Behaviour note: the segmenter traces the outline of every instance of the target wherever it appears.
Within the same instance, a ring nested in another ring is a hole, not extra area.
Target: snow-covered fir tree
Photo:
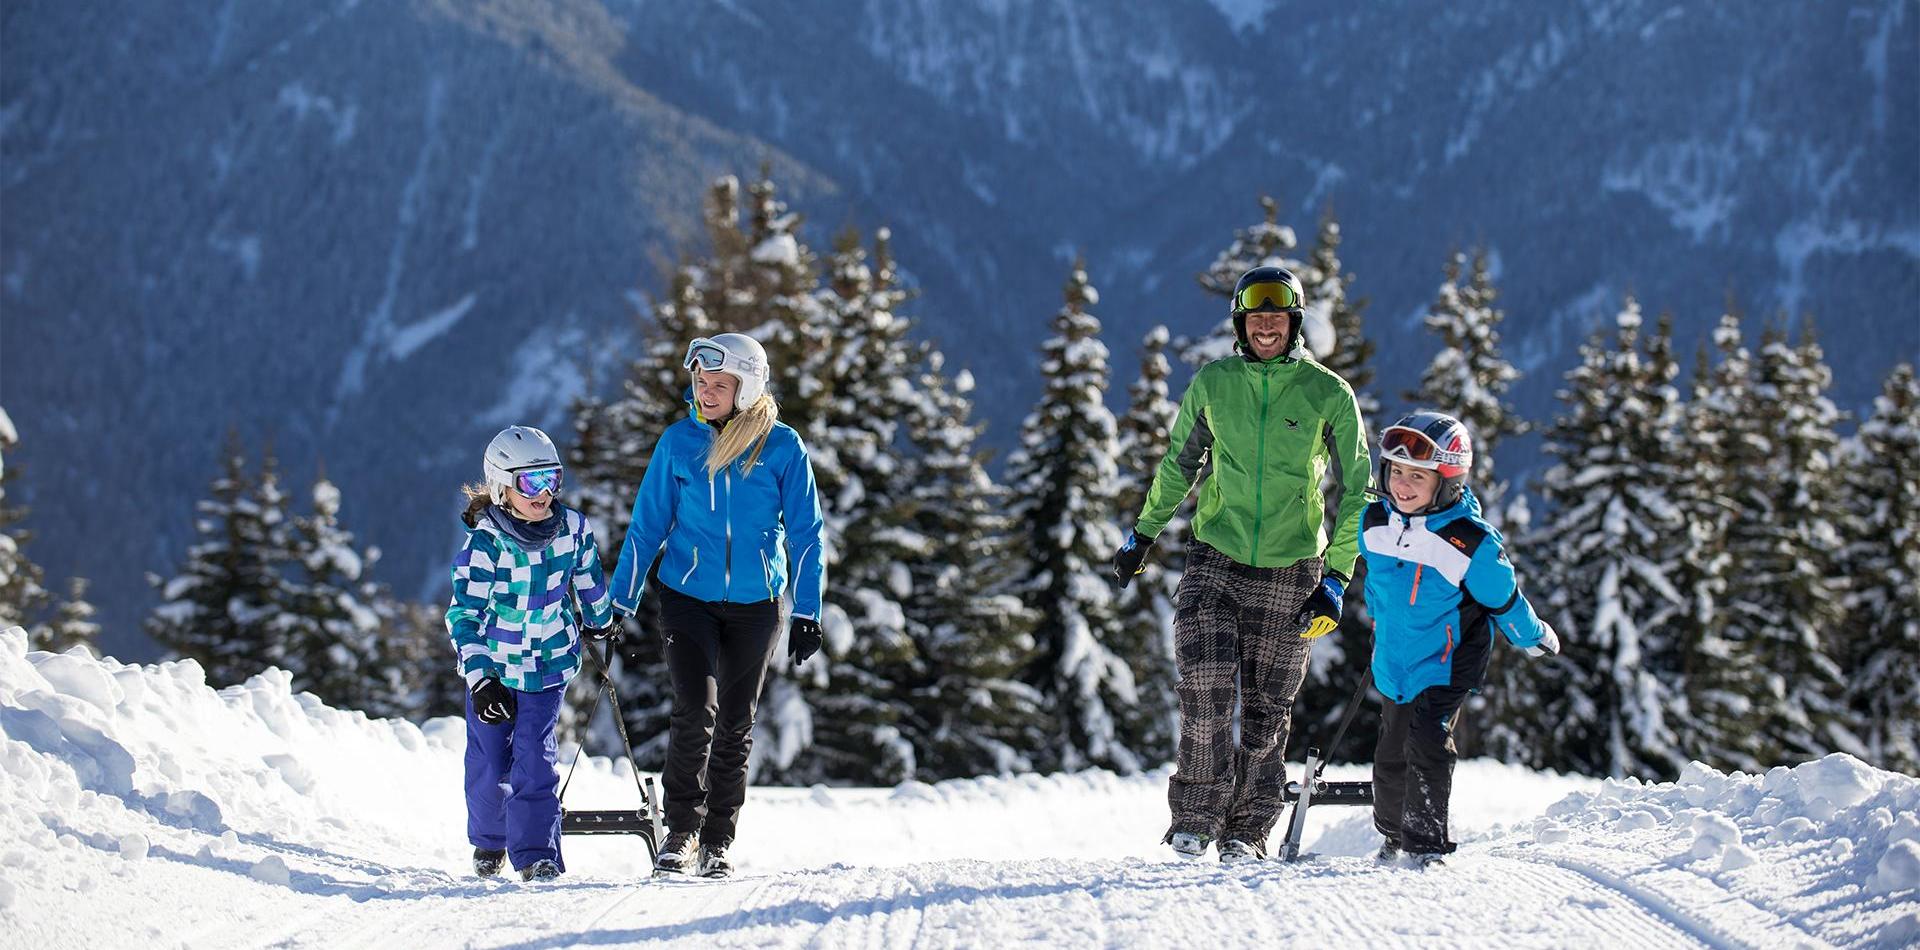
[[[1836,661],[1844,611],[1845,584],[1837,569],[1841,543],[1837,423],[1841,415],[1826,395],[1832,377],[1809,327],[1801,345],[1790,345],[1783,330],[1771,329],[1763,336],[1749,412],[1761,423],[1760,435],[1766,450],[1753,495],[1762,506],[1736,519],[1730,542],[1738,568],[1728,594],[1739,636],[1753,651],[1766,683],[1754,721],[1777,745],[1781,762],[1796,762],[1835,751],[1864,754],[1845,701],[1845,677]]]
[[[1507,487],[1498,478],[1495,462],[1497,447],[1505,437],[1527,432],[1527,424],[1504,399],[1519,374],[1501,352],[1499,326],[1505,315],[1493,305],[1499,294],[1492,280],[1487,252],[1479,248],[1470,254],[1456,253],[1447,264],[1445,279],[1422,322],[1439,338],[1440,348],[1423,373],[1418,389],[1406,395],[1418,406],[1435,409],[1460,418],[1473,436],[1475,453],[1473,483],[1484,507],[1484,514],[1497,527],[1502,526]]]
[[[1559,397],[1567,407],[1548,435],[1548,451],[1559,460],[1542,481],[1543,497],[1552,506],[1549,519],[1529,546],[1528,568],[1544,576],[1521,579],[1568,648],[1559,656],[1537,660],[1499,685],[1501,718],[1524,722],[1519,734],[1535,740],[1535,765],[1590,774],[1673,776],[1689,758],[1680,745],[1674,718],[1682,703],[1681,650],[1672,625],[1684,598],[1674,584],[1675,564],[1684,552],[1674,543],[1685,527],[1674,497],[1683,478],[1675,365],[1670,353],[1670,321],[1664,321],[1642,352],[1642,315],[1631,297],[1615,320],[1616,336],[1599,337],[1581,348],[1582,364],[1568,373]],[[1517,682],[1529,673],[1535,688],[1528,692]]]
[[[909,321],[897,311],[908,295],[898,287],[888,230],[876,233],[871,259],[856,230],[841,232],[808,326],[796,329],[796,338],[819,341],[816,349],[802,352],[797,372],[818,395],[810,409],[814,417],[798,422],[815,461],[830,542],[829,568],[833,579],[826,592],[830,644],[815,668],[825,672],[808,693],[814,708],[813,747],[794,779],[893,784],[919,774],[917,746],[905,732],[911,698],[899,689],[921,666],[903,603],[915,584],[908,562],[924,556],[929,540],[911,528],[911,461],[902,427],[924,400],[915,383],[925,348],[907,338]],[[821,476],[821,467],[832,471],[832,483]]]
[[[19,475],[18,465],[8,468],[5,457],[19,442],[18,432],[4,409],[0,409],[0,628],[32,625],[52,598],[44,585],[44,571],[25,554],[24,547],[31,539],[31,533],[18,526],[28,513],[25,509],[7,502],[7,488]]]
[[[88,582],[85,578],[74,577],[69,580],[67,596],[57,607],[53,616],[46,624],[30,632],[30,646],[34,649],[62,652],[78,646],[95,655],[99,655],[98,639],[101,628],[93,619],[97,611],[86,598]]]
[[[1034,657],[1033,627],[1038,617],[1014,592],[1021,560],[1006,490],[990,480],[978,442],[983,426],[971,421],[973,378],[964,370],[947,379],[942,355],[932,354],[920,386],[926,398],[909,420],[911,442],[920,448],[911,489],[914,505],[909,527],[925,544],[907,563],[911,582],[903,602],[916,660],[910,678],[895,684],[910,700],[900,728],[915,750],[920,780],[1030,772],[1047,737],[1044,696],[1019,677]]]
[[[1144,738],[1142,754],[1170,759],[1178,731],[1173,629],[1175,594],[1186,563],[1186,533],[1191,517],[1191,507],[1184,502],[1157,538],[1152,556],[1144,564],[1144,569],[1119,595],[1117,607],[1120,623],[1139,629],[1130,631],[1127,641],[1141,644],[1146,650],[1130,658],[1144,715],[1153,727]],[[1156,469],[1170,447],[1170,435],[1180,407],[1169,393],[1170,364],[1165,352],[1171,335],[1164,326],[1154,326],[1144,337],[1140,352],[1140,372],[1129,388],[1129,409],[1118,425],[1117,457],[1119,478],[1115,500],[1122,528],[1142,511]]]
[[[1881,767],[1911,774],[1920,773],[1920,387],[1911,364],[1901,363],[1890,372],[1869,416],[1852,439],[1847,467],[1848,536],[1843,559],[1844,573],[1854,581],[1849,595],[1845,661],[1853,714],[1859,719],[1870,761]]]
[[[1686,528],[1680,540],[1687,552],[1675,568],[1675,584],[1685,599],[1673,625],[1682,632],[1686,716],[1677,723],[1682,747],[1694,757],[1718,768],[1759,772],[1774,756],[1767,736],[1752,723],[1757,699],[1766,689],[1755,657],[1728,608],[1729,584],[1736,567],[1730,545],[1730,531],[1741,512],[1763,510],[1762,475],[1765,459],[1759,419],[1751,414],[1752,361],[1744,342],[1739,311],[1730,303],[1711,336],[1717,360],[1710,363],[1705,348],[1700,353],[1685,414],[1687,472],[1676,497]]]
[[[1159,758],[1160,749],[1144,750],[1149,723],[1141,721],[1139,691],[1126,657],[1126,628],[1117,620],[1108,564],[1120,540],[1116,524],[1116,421],[1102,399],[1108,384],[1109,352],[1099,338],[1100,323],[1089,310],[1099,300],[1081,261],[1077,261],[1065,286],[1065,301],[1042,348],[1043,394],[1023,425],[1019,449],[1009,459],[1007,481],[1014,496],[1012,515],[1023,537],[1019,544],[1029,558],[1020,587],[1023,598],[1040,614],[1035,633],[1038,654],[1023,677],[1049,699],[1056,735],[1046,752],[1055,758],[1044,765],[1072,770],[1095,765],[1130,773]]]
[[[1327,350],[1313,350],[1316,360],[1345,380],[1352,389],[1364,424],[1379,413],[1381,407],[1372,387],[1374,372],[1371,362],[1375,346],[1364,334],[1363,312],[1369,301],[1350,295],[1355,276],[1347,271],[1339,255],[1342,233],[1339,223],[1329,207],[1322,215],[1314,246],[1297,276],[1302,280],[1307,302],[1308,327],[1324,322],[1331,333]]]
[[[1230,312],[1232,295],[1239,278],[1248,270],[1258,266],[1276,266],[1288,268],[1304,281],[1301,262],[1291,256],[1299,244],[1294,229],[1278,223],[1278,201],[1264,194],[1259,200],[1264,214],[1261,222],[1243,229],[1237,229],[1233,240],[1196,279],[1204,290],[1228,302],[1228,310],[1206,335],[1195,338],[1183,336],[1174,341],[1173,347],[1183,362],[1196,369],[1211,361],[1233,355],[1236,343]],[[1303,332],[1310,349],[1330,336],[1330,328],[1310,320]]]
[[[284,644],[281,666],[293,673],[293,688],[312,692],[337,708],[390,711],[401,688],[400,671],[383,662],[382,642],[390,633],[383,629],[378,604],[384,594],[367,573],[379,556],[378,548],[361,549],[340,520],[341,492],[323,473],[311,486],[311,514],[295,517],[291,554],[300,576],[285,579],[284,600],[274,624],[276,638]]]
[[[279,611],[287,601],[283,571],[291,557],[284,494],[278,486],[277,462],[266,452],[259,477],[250,476],[237,434],[229,437],[221,474],[212,482],[210,497],[197,503],[196,531],[200,540],[190,547],[179,573],[170,579],[148,575],[162,600],[146,622],[147,633],[179,657],[194,659],[202,666],[210,685],[223,686],[243,681],[267,667],[284,663],[284,644],[277,633]]]

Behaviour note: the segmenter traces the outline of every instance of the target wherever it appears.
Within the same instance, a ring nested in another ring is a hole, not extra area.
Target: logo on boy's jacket
[[[1450,536],[1446,538],[1448,542],[1458,549],[1464,552],[1468,546],[1462,538]]]
[[[1286,424],[1289,429],[1298,429],[1299,425],[1297,421],[1292,419],[1285,419]]]

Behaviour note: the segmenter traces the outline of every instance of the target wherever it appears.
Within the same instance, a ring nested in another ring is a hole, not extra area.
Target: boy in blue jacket
[[[1374,683],[1386,700],[1374,764],[1375,824],[1386,840],[1377,858],[1383,862],[1397,861],[1403,853],[1419,867],[1434,866],[1455,849],[1447,825],[1453,765],[1457,756],[1451,733],[1464,700],[1485,680],[1494,630],[1533,656],[1559,652],[1558,637],[1521,594],[1500,534],[1482,518],[1479,503],[1465,482],[1473,457],[1470,433],[1460,420],[1431,410],[1406,416],[1382,434],[1380,476],[1387,497],[1368,506],[1362,517],[1360,556],[1366,560],[1366,597],[1376,627],[1372,667]]]

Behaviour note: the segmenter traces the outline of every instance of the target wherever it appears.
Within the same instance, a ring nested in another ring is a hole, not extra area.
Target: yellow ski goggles
[[[1234,309],[1238,312],[1281,311],[1303,310],[1302,299],[1291,284],[1276,281],[1251,284],[1240,290],[1235,298]]]

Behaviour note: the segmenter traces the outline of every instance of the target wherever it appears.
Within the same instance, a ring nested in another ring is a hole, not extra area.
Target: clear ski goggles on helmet
[[[1442,465],[1464,465],[1465,457],[1463,453],[1444,450],[1431,438],[1424,433],[1411,428],[1400,426],[1390,426],[1383,432],[1380,443],[1383,458],[1400,462],[1422,468],[1435,469]]]
[[[1233,309],[1239,312],[1276,311],[1298,310],[1303,308],[1301,298],[1292,285],[1281,281],[1251,283],[1236,294]]]
[[[697,338],[690,343],[682,367],[689,370],[697,368],[703,372],[729,372],[745,377],[763,377],[767,374],[764,361],[754,357],[741,357],[719,344],[707,338]]]
[[[558,496],[563,482],[563,468],[557,466],[552,467],[522,470],[512,473],[514,479],[513,487],[516,492],[526,498],[535,499],[546,491]]]

